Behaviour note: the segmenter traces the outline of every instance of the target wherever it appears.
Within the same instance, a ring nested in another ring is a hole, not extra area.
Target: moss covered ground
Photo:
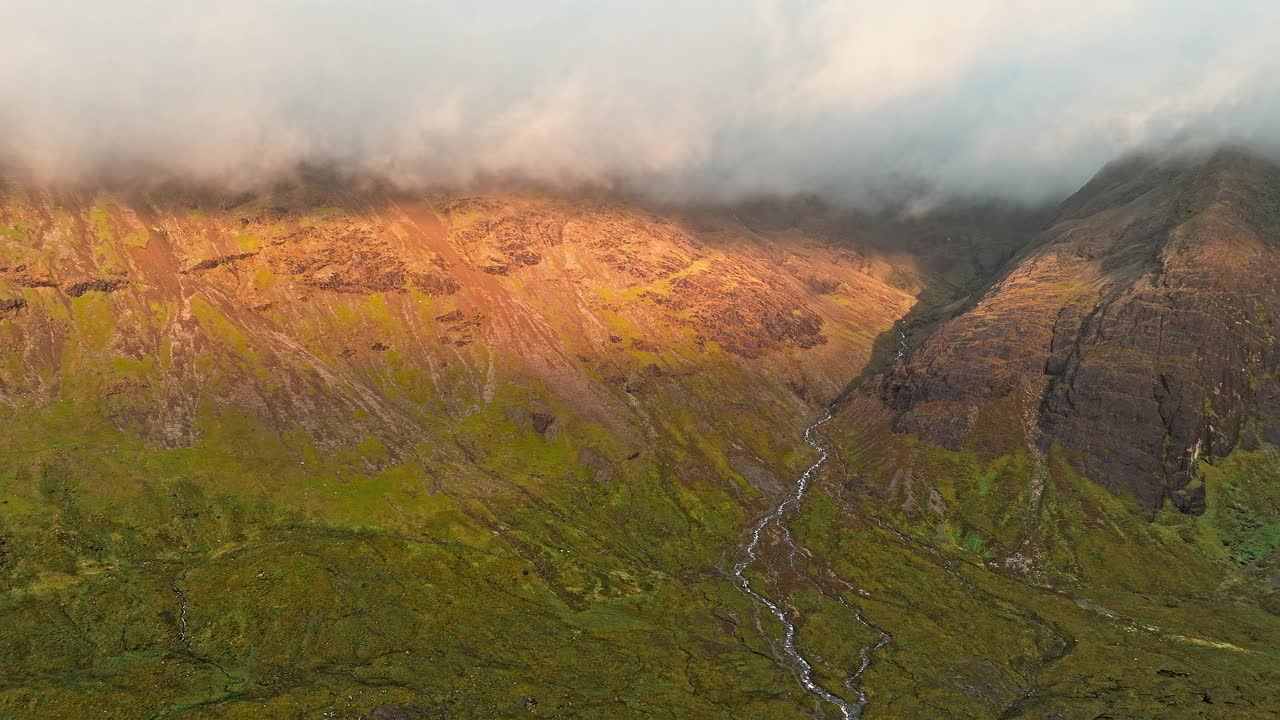
[[[418,712],[404,717],[802,717],[833,713],[806,696],[770,645],[778,629],[748,603],[723,572],[762,498],[717,455],[720,442],[684,425],[685,435],[609,479],[592,478],[579,449],[610,442],[599,428],[561,415],[565,427],[548,439],[508,411],[529,399],[515,388],[450,430],[475,452],[466,480],[435,488],[419,461],[368,464],[384,452],[375,441],[356,441],[349,453],[327,456],[232,412],[206,413],[199,442],[192,448],[157,449],[70,402],[8,429],[0,457],[0,650],[4,667],[0,717],[377,717],[369,713]],[[868,717],[1270,717],[1279,711],[1272,688],[1280,678],[1277,636],[1275,447],[1238,452],[1202,470],[1210,509],[1198,519],[1167,510],[1152,518],[1079,476],[1053,451],[1038,511],[1029,515],[1028,453],[952,452],[845,428],[831,433],[839,454],[791,525],[805,552],[786,570],[778,552],[756,573],[799,619],[800,643],[828,687],[838,689],[878,634],[857,620],[853,607],[893,636],[857,683],[868,694]],[[913,485],[881,483],[892,458],[911,458]],[[1012,571],[1004,560],[1020,553],[1033,558],[1031,571]]]
[[[1201,470],[1209,489],[1209,511],[1197,518],[1166,509],[1153,517],[1077,475],[1056,449],[1046,454],[1047,481],[1037,503],[1029,496],[1034,459],[1026,452],[946,451],[913,443],[910,437],[847,428],[837,432],[840,462],[807,505],[794,529],[812,554],[806,571],[895,637],[861,679],[870,701],[868,717],[1193,718],[1269,718],[1280,714],[1280,625],[1275,564],[1278,557],[1275,448],[1238,452]],[[856,662],[849,643],[831,643],[832,614],[850,616],[848,608],[829,602],[800,637],[823,652],[833,676]],[[901,475],[895,488],[886,479],[909,463],[917,502],[909,502]]]
[[[747,601],[716,571],[744,519],[739,483],[727,478],[681,478],[665,457],[644,462],[643,470],[593,483],[575,458],[575,438],[591,437],[589,426],[548,439],[508,418],[499,404],[455,428],[478,448],[471,481],[496,485],[481,492],[432,492],[425,469],[406,462],[371,474],[358,457],[320,457],[233,413],[208,414],[196,447],[169,450],[150,447],[86,413],[60,408],[6,434],[0,452],[0,583],[0,650],[4,667],[0,717],[359,717],[387,707],[451,717],[639,717],[659,711],[673,717],[803,717],[804,700],[788,673],[776,666]],[[354,452],[379,452],[358,442]]]

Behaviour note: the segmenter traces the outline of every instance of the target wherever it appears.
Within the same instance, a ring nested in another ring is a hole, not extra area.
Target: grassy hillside
[[[804,717],[809,701],[774,657],[754,608],[724,576],[742,528],[806,461],[793,428],[836,393],[912,298],[883,281],[887,263],[792,228],[760,233],[715,213],[669,218],[617,203],[520,196],[404,198],[310,186],[239,199],[172,191],[137,197],[8,190],[1,214],[0,293],[8,299],[0,325],[0,584],[0,630],[5,664],[0,717],[347,717],[642,716],[660,707],[679,716]]]
[[[0,632],[0,718],[214,718],[834,718],[803,689],[779,652],[780,625],[736,588],[728,569],[739,559],[745,531],[814,459],[799,431],[854,378],[885,366],[909,311],[919,333],[964,308],[1039,216],[987,211],[908,221],[843,217],[816,207],[656,211],[608,199],[519,194],[410,197],[319,183],[236,197],[179,189],[127,194],[6,189],[0,208]],[[867,717],[1266,717],[1276,673],[1274,449],[1263,443],[1203,465],[1207,512],[1150,516],[1080,476],[1057,447],[1041,454],[1023,435],[1022,409],[1011,401],[991,407],[966,446],[946,451],[893,432],[888,411],[858,392],[826,431],[834,454],[793,524],[794,549],[776,531],[766,537],[751,579],[797,618],[800,645],[825,686],[852,700],[860,688],[869,698]],[[855,684],[844,684],[882,635],[893,635]]]
[[[978,419],[975,440],[959,450],[945,450],[890,431],[891,417],[873,399],[853,399],[830,435],[840,460],[794,527],[812,555],[805,566],[823,592],[860,607],[869,621],[895,635],[863,679],[877,717],[1266,718],[1280,711],[1271,689],[1280,677],[1280,611],[1275,576],[1280,540],[1274,532],[1280,511],[1274,497],[1280,448],[1239,451],[1202,471],[1209,484],[1209,510],[1198,518],[1169,507],[1152,519],[1132,498],[1116,496],[1078,475],[1059,446],[1041,454],[1021,436],[1016,408],[993,408]],[[821,619],[841,615],[841,608],[808,590],[798,593],[822,609],[807,637],[816,647],[826,633]],[[831,645],[836,665],[849,663],[846,644]]]

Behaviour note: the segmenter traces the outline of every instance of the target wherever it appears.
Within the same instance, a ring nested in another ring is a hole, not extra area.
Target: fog
[[[725,1],[569,2],[564,0],[443,2],[255,0],[251,2],[180,3],[139,0],[0,2],[0,172],[52,183],[92,181],[99,177],[180,178],[253,187],[312,164],[408,186],[461,185],[499,178],[644,191],[665,198],[730,199],[749,194],[814,194],[836,200],[864,201],[909,188],[923,198],[992,195],[1029,203],[1063,196],[1108,161],[1135,149],[1199,147],[1225,142],[1280,145],[1280,2],[1218,2],[851,2]]]

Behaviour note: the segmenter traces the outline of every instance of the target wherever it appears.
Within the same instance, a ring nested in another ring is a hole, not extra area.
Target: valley
[[[0,717],[45,718],[816,718],[1265,718],[1280,712],[1273,688],[1280,679],[1280,439],[1276,435],[1280,169],[1255,157],[1226,151],[1200,163],[1119,162],[1058,207],[943,206],[926,213],[843,211],[809,199],[672,207],[604,194],[559,194],[526,188],[416,194],[318,176],[242,194],[197,187],[51,189],[8,183],[0,200],[0,654]]]

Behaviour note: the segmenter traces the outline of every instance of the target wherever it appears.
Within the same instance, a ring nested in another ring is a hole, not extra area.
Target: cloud
[[[411,185],[458,184],[505,175],[569,185],[588,183],[644,190],[667,198],[729,198],[752,193],[815,193],[835,199],[861,200],[908,187],[938,195],[996,195],[1029,202],[1062,196],[1118,154],[1154,146],[1231,141],[1280,146],[1280,55],[1272,47],[1280,27],[1280,6],[1270,0],[1058,2],[975,0],[969,3],[745,0],[619,2],[482,0],[455,2],[276,0],[176,3],[151,0],[0,2],[0,163],[50,182],[82,180],[106,172],[251,185],[276,178],[307,162]]]

